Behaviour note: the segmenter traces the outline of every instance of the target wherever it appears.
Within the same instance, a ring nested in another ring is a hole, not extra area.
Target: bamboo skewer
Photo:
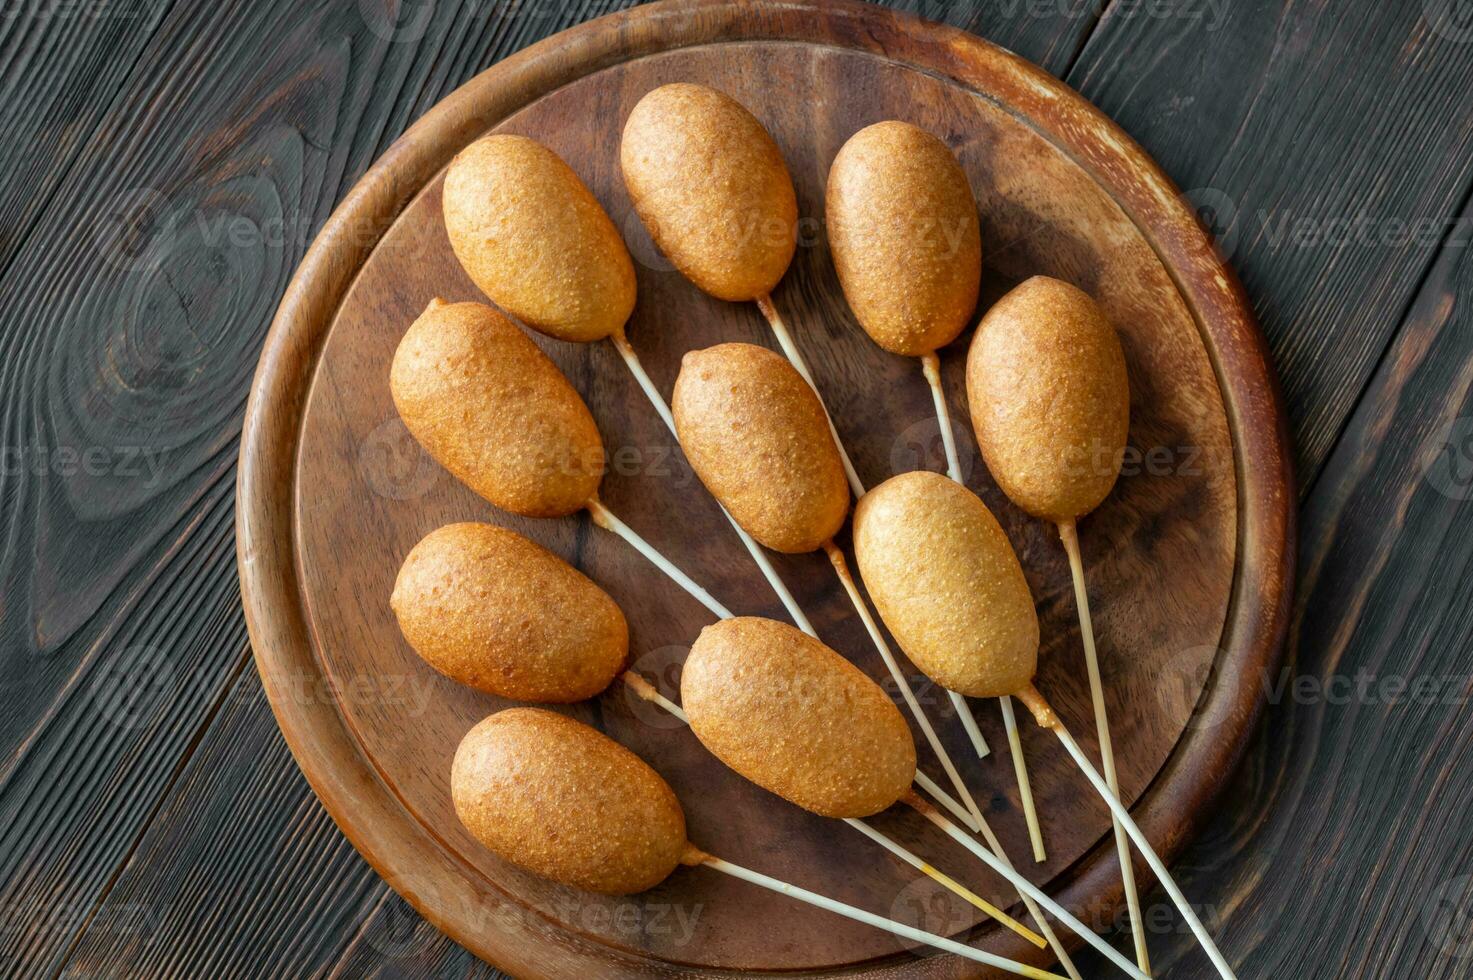
[[[681,860],[688,865],[702,865],[756,885],[910,940],[961,956],[972,961],[1036,980],[1064,980],[1058,975],[997,956],[896,922],[729,862],[691,847],[689,856]]]
[[[838,434],[823,398],[802,355],[784,321],[772,302],[769,294],[758,296],[756,302],[788,360],[818,396],[828,421],[829,428],[840,456],[846,476],[856,500],[864,495],[866,491]]]
[[[939,883],[948,890],[964,899],[990,917],[1040,949],[1045,948],[1046,940],[1002,911],[919,858],[914,854],[860,819],[846,818],[844,822],[862,833],[908,864]]]
[[[902,800],[1004,877],[1061,921],[1113,963],[1136,980],[1150,980],[1137,967],[1060,905],[963,831],[933,807],[912,793]]]
[[[1005,694],[998,701],[1010,748],[1015,774],[1035,862],[1042,863],[1047,860],[1047,856],[1035,804],[1031,790],[1031,784],[1022,747],[1011,697]]]
[[[931,390],[947,463],[947,470],[952,479],[962,484],[960,463],[949,411],[941,381],[939,356],[932,352],[921,357],[922,372]]]
[[[1072,980],[1083,980],[1068,951],[1059,939],[1036,902],[1027,894],[1019,890],[1019,896],[1061,964]],[[980,832],[993,854],[1010,868],[1014,868],[1001,843],[984,818],[979,827],[969,827],[975,834]],[[917,786],[945,805],[941,798],[936,795],[924,774],[918,772],[916,782]],[[959,816],[954,811],[952,816]]]
[[[1081,630],[1105,781],[1111,793],[1118,798],[1120,794],[1116,767],[1086,587],[1082,560],[1075,521],[1069,520],[1058,524],[1060,536],[1069,560]],[[1150,973],[1149,956],[1128,836],[1119,819],[1112,814],[1112,823],[1122,874],[1122,882],[1132,926],[1132,935],[1138,964],[1143,972]]]
[[[953,798],[948,794],[924,772],[918,769],[915,780],[916,784],[951,813],[954,818],[959,820],[974,833],[980,832],[981,825],[976,823],[973,817]]]
[[[726,619],[733,618],[733,614],[705,589],[693,580],[619,518],[595,497],[589,501],[586,507],[594,523],[618,536],[634,547],[637,551],[685,591],[700,602],[718,618]]]
[[[1072,980],[1083,980],[1067,950],[1054,932],[1050,924],[1037,904],[1029,895],[1020,891],[1019,894],[1026,908],[1037,924],[1065,970]],[[995,856],[1010,868],[1014,867],[1004,850],[1000,842],[984,819],[980,829],[982,836]]]
[[[779,575],[766,554],[757,543],[722,506],[722,511],[764,576],[772,587],[795,624],[809,636],[817,636],[811,623]],[[611,336],[611,340],[634,378],[671,433],[678,441],[673,416],[668,404],[644,369],[640,359],[622,330]]]
[[[1040,948],[1044,948],[1046,941],[1043,937],[929,864],[891,838],[859,819],[848,818],[843,821],[880,845],[907,864],[913,867],[1018,935]],[[638,697],[657,705],[689,726],[689,719],[683,708],[661,694],[658,689],[634,671],[630,670],[621,675],[625,683]]]
[[[1122,826],[1170,896],[1214,966],[1225,980],[1236,980],[1234,973],[1159,857],[1124,805],[1093,766],[1057,715],[1035,687],[1030,685],[1017,693],[1039,725],[1053,732],[1110,810],[1114,819]]]
[[[1057,720],[1052,728],[1071,756],[1111,810],[1112,814],[1134,842],[1186,921],[1205,952],[1224,980],[1236,980],[1234,973],[1191,906],[1170,875],[1165,865],[1156,853],[1125,807],[1090,763],[1068,731]]]
[[[980,810],[918,701],[910,684],[885,640],[869,610],[859,593],[842,551],[830,541],[823,546],[838,577],[873,641],[907,705],[977,826],[983,821]]]

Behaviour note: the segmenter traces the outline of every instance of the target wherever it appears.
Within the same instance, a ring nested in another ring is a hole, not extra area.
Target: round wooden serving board
[[[488,131],[527,134],[553,147],[585,180],[625,234],[638,267],[640,298],[627,333],[667,394],[685,351],[731,340],[774,346],[756,307],[710,300],[664,263],[633,213],[616,162],[623,119],[644,92],[673,80],[701,81],[732,94],[765,122],[787,157],[804,215],[802,247],[774,298],[795,332],[866,484],[912,468],[943,468],[937,429],[918,362],[885,354],[851,321],[824,242],[822,198],[828,166],[848,136],[878,119],[907,119],[941,136],[963,160],[979,201],[987,273],[982,308],[1023,277],[1040,272],[1076,282],[1100,301],[1123,337],[1132,388],[1131,458],[1113,495],[1080,525],[1125,798],[1164,855],[1178,848],[1243,748],[1283,632],[1292,565],[1292,485],[1282,413],[1265,351],[1243,295],[1167,179],[1123,133],[1055,79],[977,37],[868,6],[712,1],[648,6],[593,22],[539,44],[481,74],[421,119],[362,180],[312,246],[281,306],[258,371],[245,426],[239,492],[239,570],[258,664],[281,726],[303,770],[338,824],[395,889],[459,942],[519,976],[662,976],[772,970],[919,977],[974,975],[960,959],[919,956],[894,938],[701,869],[680,869],[652,892],[620,900],[582,894],[517,871],[481,848],[456,821],[447,789],[450,759],[463,732],[504,703],[440,678],[407,648],[386,601],[401,560],[419,538],[448,521],[483,520],[514,528],[568,559],[608,590],[628,614],[634,666],[676,697],[681,659],[710,616],[619,541],[580,517],[536,522],[497,512],[425,457],[396,418],[386,380],[397,340],[431,298],[481,299],[453,258],[440,219],[442,169],[461,147]],[[716,854],[879,912],[1016,957],[1040,955],[842,825],[800,811],[724,769],[684,728],[615,686],[598,699],[564,709],[638,752],[671,782],[687,810],[692,840]],[[572,345],[534,336],[587,399],[611,453],[603,501],[741,615],[784,613],[609,344]],[[1114,922],[1121,889],[1106,811],[1048,734],[1027,723],[1023,736],[1050,857],[1032,863],[996,703],[973,705],[995,754],[977,761],[944,696],[923,682],[919,692],[1016,863],[1100,928]],[[1044,638],[1038,684],[1090,751],[1094,730],[1067,567],[1054,530],[1026,517],[999,493],[975,452],[962,377],[969,332],[941,354],[965,469],[1018,548],[1040,609]],[[878,679],[886,674],[821,555],[774,559],[824,639]],[[1004,907],[1015,896],[963,850],[906,812],[886,812],[874,822]],[[943,778],[922,741],[922,767]]]

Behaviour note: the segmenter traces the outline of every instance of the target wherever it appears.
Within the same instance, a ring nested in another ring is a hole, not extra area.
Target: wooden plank
[[[7,135],[0,147],[0,169],[7,177],[0,189],[0,270],[7,265],[58,187],[98,120],[129,79],[142,50],[170,7],[172,0],[117,0],[102,5],[16,4],[6,7],[0,21],[0,131]]]
[[[1219,231],[1219,240],[1254,300],[1284,386],[1297,444],[1301,487],[1309,486],[1392,336],[1473,176],[1473,120],[1466,97],[1473,70],[1473,46],[1449,18],[1446,3],[1364,3],[1352,14],[1338,5],[1184,0],[1166,4],[1122,2],[1110,6],[1067,79],[1146,147]]]
[[[358,936],[379,902],[383,886],[316,802],[293,763],[265,699],[256,673],[248,669],[230,689],[228,699],[180,776],[168,803],[156,816],[143,843],[92,915],[65,968],[67,975],[88,976],[318,976],[337,953],[341,936]],[[392,954],[409,950],[405,937],[373,932],[365,940]]]
[[[228,506],[238,414],[262,329],[302,246],[355,178],[411,120],[474,72],[535,39],[623,4],[437,3],[431,19],[383,17],[364,3],[185,5],[140,23],[103,56],[79,40],[76,21],[24,21],[44,56],[53,106],[28,89],[10,104],[35,112],[35,132],[64,134],[60,153],[29,166],[36,178],[6,189],[20,201],[13,232],[11,270],[1,279],[5,441],[41,463],[2,478],[5,597],[0,612],[7,703],[25,706],[0,720],[3,890],[9,917],[0,955],[19,972],[53,969],[84,923],[90,941],[107,938],[109,916],[95,913],[151,813],[164,820],[202,804],[173,782],[198,743],[218,749],[242,736],[236,713],[201,735],[245,660],[233,589]],[[1093,19],[968,3],[921,11],[973,27],[1061,71]],[[316,888],[366,870],[340,839],[304,880],[301,904],[256,912],[262,927],[294,936]],[[156,934],[228,934],[233,926],[213,900],[194,898]],[[138,690],[123,728],[97,716],[95,690],[113,690],[120,676]],[[232,759],[219,784],[262,793],[245,775],[261,764],[296,775],[288,758]],[[172,847],[128,871],[159,890],[148,907],[158,908]],[[339,938],[354,974],[368,950],[344,930]],[[105,470],[70,459],[93,445],[110,454]],[[166,665],[168,697],[152,696],[150,665]],[[180,267],[163,282],[155,267],[167,244]],[[295,806],[316,806],[299,778],[287,791]],[[283,848],[299,829],[283,817],[274,827]],[[207,839],[221,828],[205,820],[188,833]],[[246,870],[270,882],[275,865],[265,861]],[[93,93],[119,90],[107,113]],[[465,954],[440,940],[452,964]],[[159,31],[138,61],[147,28]]]
[[[295,261],[336,200],[411,118],[443,52],[475,48],[487,39],[447,8],[431,44],[403,44],[367,23],[351,4],[182,5],[165,20],[132,76],[134,82],[101,121],[1,282],[6,446],[17,448],[3,472],[3,654],[7,709],[0,721],[0,899],[7,911],[0,960],[22,975],[52,970],[128,855],[233,678],[249,665],[235,582],[232,516],[235,439],[261,336]],[[133,235],[120,239],[93,222],[120,200],[144,202]],[[493,38],[504,23],[479,24]]]
[[[1044,0],[902,0],[885,0],[879,4],[930,20],[961,28],[1011,50],[1059,77],[1067,72],[1095,27],[1106,3]]]
[[[1473,209],[1460,218],[1460,232],[1442,249],[1403,326],[1303,508],[1300,585],[1288,659],[1282,672],[1262,680],[1274,703],[1243,767],[1223,794],[1228,804],[1177,862],[1183,888],[1221,923],[1222,948],[1235,951],[1244,976],[1441,977],[1466,975],[1473,913],[1473,848],[1465,817],[1473,803],[1473,774],[1457,763],[1473,751],[1473,673],[1473,374]],[[1159,937],[1157,963],[1174,978],[1214,975],[1188,938],[1174,932]]]

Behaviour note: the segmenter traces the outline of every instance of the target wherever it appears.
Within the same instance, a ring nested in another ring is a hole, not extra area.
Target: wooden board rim
[[[1294,561],[1294,486],[1286,416],[1265,345],[1245,295],[1170,180],[1128,136],[1066,85],[1016,56],[964,31],[849,0],[830,3],[745,3],[740,0],[668,0],[591,21],[535,45],[472,78],[414,124],[355,185],[308,250],[277,311],[257,369],[245,417],[237,489],[237,552],[243,600],[256,662],[285,739],[320,800],[360,853],[431,922],[478,955],[521,976],[553,975],[538,949],[548,925],[523,914],[497,917],[495,930],[466,920],[465,910],[490,902],[522,908],[506,896],[474,894],[464,868],[409,816],[363,756],[337,708],[327,699],[290,697],[319,672],[299,594],[292,526],[294,475],[302,411],[316,362],[339,302],[382,232],[460,148],[518,107],[618,60],[702,44],[824,38],[950,79],[1008,109],[1072,157],[1102,184],[1152,243],[1194,316],[1217,376],[1232,434],[1238,486],[1238,556],[1219,662],[1228,666],[1207,690],[1223,723],[1187,732],[1133,812],[1166,860],[1180,848],[1239,757],[1262,705],[1260,679],[1274,668],[1287,627]],[[1120,900],[1120,878],[1109,842],[1103,840],[1052,889],[1063,904]],[[566,935],[557,956],[605,975],[649,976],[689,972]],[[940,960],[899,955],[855,970],[875,977],[940,975]],[[449,888],[416,889],[432,873]]]

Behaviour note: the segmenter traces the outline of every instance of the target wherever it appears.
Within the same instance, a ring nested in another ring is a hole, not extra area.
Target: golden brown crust
[[[770,292],[786,272],[796,247],[797,205],[793,183],[777,145],[759,121],[739,103],[724,94],[700,85],[680,83],[662,86],[646,94],[634,108],[625,124],[620,150],[622,172],[632,202],[656,244],[681,272],[707,293],[728,301],[749,301]]]
[[[632,260],[618,231],[598,201],[560,156],[533,140],[521,136],[497,135],[479,139],[460,152],[447,170],[443,192],[444,223],[453,251],[473,282],[497,304],[538,331],[566,341],[587,342],[602,339],[622,328],[635,305],[636,283]]]
[[[849,508],[850,496],[841,461],[822,406],[812,389],[785,359],[759,346],[731,343],[685,354],[673,393],[672,408],[681,446],[703,483],[750,535],[768,548],[789,554],[813,551],[840,530]]]
[[[970,412],[980,449],[998,485],[1018,506],[1038,517],[1061,523],[1090,512],[1107,497],[1118,476],[1129,428],[1129,389],[1125,362],[1118,336],[1098,305],[1086,293],[1060,280],[1037,275],[1014,288],[986,313],[971,343],[966,369]]]
[[[543,703],[568,703],[592,697],[607,688],[624,665],[628,650],[628,625],[616,602],[591,580],[556,555],[512,531],[482,523],[456,523],[432,531],[413,548],[399,570],[390,603],[409,645],[435,669],[459,682],[502,697]]]
[[[826,211],[830,248],[846,299],[863,328],[884,349],[904,356],[923,356],[953,341],[966,326],[977,304],[981,270],[981,243],[976,204],[966,174],[950,149],[939,139],[909,123],[890,121],[873,124],[852,136],[834,160],[826,187]]]
[[[556,517],[576,512],[595,496],[604,470],[603,444],[588,408],[554,363],[512,322],[493,308],[477,303],[447,304],[437,298],[409,328],[394,355],[390,380],[394,402],[407,428],[436,461],[482,496],[504,510],[530,517]]]
[[[458,818],[480,842],[504,859],[538,875],[593,892],[620,896],[646,890],[661,882],[678,865],[686,845],[685,818],[678,800],[669,785],[639,757],[593,728],[559,714],[536,708],[511,708],[489,716],[468,732],[457,749],[451,775],[452,796]]]
[[[705,627],[692,648],[682,673],[681,696],[693,730],[711,752],[744,777],[809,811],[831,817],[864,817],[883,810],[898,800],[915,779],[916,757],[911,733],[895,705],[876,683],[828,647],[787,624],[759,618],[736,618]]]
[[[1037,666],[1039,625],[1031,593],[1013,548],[995,518],[975,494],[939,473],[915,472],[895,476],[867,494],[856,507],[854,523],[855,552],[865,586],[888,628],[915,665],[943,687],[976,698],[1014,693],[1030,683]]]

